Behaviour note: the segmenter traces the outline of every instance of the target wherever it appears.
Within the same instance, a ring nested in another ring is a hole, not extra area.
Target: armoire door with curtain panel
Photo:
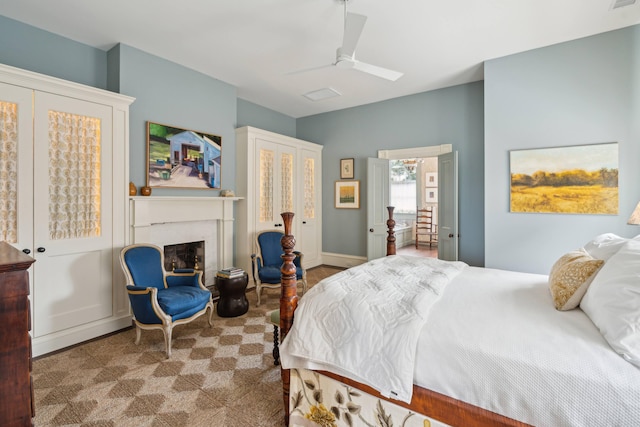
[[[255,186],[258,190],[258,213],[256,225],[256,233],[266,230],[279,230],[284,232],[283,222],[280,213],[285,212],[294,212],[294,202],[296,186],[294,179],[296,160],[296,150],[292,147],[257,138],[256,142],[258,169]]]
[[[34,193],[34,240],[37,263],[34,275],[34,333],[37,337],[112,316],[112,255],[113,243],[112,214],[113,210],[112,165],[112,110],[109,106],[42,92],[36,92],[34,106]]]
[[[33,257],[33,143],[32,90],[17,86],[0,83],[0,240],[6,242]],[[28,274],[32,275],[33,267],[31,267]]]

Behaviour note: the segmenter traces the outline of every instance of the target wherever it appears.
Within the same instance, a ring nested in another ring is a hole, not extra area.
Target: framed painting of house
[[[588,214],[600,214],[613,215],[618,214],[618,143],[603,143],[598,144],[570,146],[510,151],[510,212]]]
[[[147,122],[147,186],[159,188],[220,189],[222,139],[220,136],[151,122]]]

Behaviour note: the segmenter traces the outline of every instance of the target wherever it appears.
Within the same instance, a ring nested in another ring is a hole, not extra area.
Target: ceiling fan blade
[[[343,41],[341,49],[341,53],[349,57],[353,57],[357,44],[362,32],[367,19],[366,16],[348,12],[345,17],[345,25]]]
[[[376,66],[358,61],[354,61],[353,68],[354,69],[385,79],[392,81],[395,81],[400,78],[404,74],[401,72],[395,71]]]
[[[322,69],[329,68],[334,66],[334,64],[328,64],[320,66],[319,66],[302,69],[296,70],[289,72],[286,73],[286,75],[294,75]]]

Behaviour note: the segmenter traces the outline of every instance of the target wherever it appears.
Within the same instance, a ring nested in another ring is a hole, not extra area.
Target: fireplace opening
[[[176,269],[193,269],[202,271],[202,280],[205,284],[204,272],[205,268],[205,241],[197,241],[195,242],[191,242],[169,245],[164,245],[165,269],[167,271],[172,271]]]

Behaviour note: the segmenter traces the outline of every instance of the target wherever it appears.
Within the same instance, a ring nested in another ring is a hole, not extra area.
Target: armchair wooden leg
[[[261,302],[261,294],[262,286],[261,288],[260,284],[256,284],[256,288],[257,302],[257,306],[260,306]]]
[[[212,322],[214,307],[212,302],[210,302],[207,307],[208,307],[209,314],[208,315],[208,321],[209,327],[213,327],[213,322]]]
[[[135,344],[138,345],[140,344],[141,339],[141,335],[142,331],[140,327],[136,323],[136,335]]]
[[[172,331],[172,327],[170,326],[165,326],[163,329],[164,334],[165,342],[166,355],[167,359],[171,357],[171,347]]]

